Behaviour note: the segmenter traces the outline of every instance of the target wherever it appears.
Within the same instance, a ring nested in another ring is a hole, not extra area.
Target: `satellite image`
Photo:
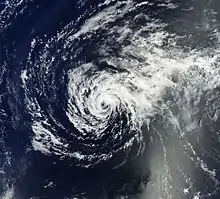
[[[220,0],[43,0],[0,0],[0,199],[220,199]]]

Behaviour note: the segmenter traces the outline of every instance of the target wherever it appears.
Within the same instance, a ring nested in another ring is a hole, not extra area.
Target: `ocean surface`
[[[82,0],[0,0],[0,199],[220,199],[220,2],[216,0]]]

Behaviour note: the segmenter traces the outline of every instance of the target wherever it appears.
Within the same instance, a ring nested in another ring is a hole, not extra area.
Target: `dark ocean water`
[[[65,0],[61,1],[19,0],[8,1],[0,0],[0,199],[119,199],[160,199],[218,199],[220,195],[220,117],[220,3],[216,0],[160,0],[153,1],[131,0],[123,1],[111,0],[101,1]]]

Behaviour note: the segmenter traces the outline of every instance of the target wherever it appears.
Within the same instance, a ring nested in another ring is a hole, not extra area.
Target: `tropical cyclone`
[[[44,38],[34,37],[29,45],[27,58],[12,74],[20,74],[20,86],[17,90],[17,79],[7,75],[8,87],[12,85],[9,93],[16,103],[11,100],[13,110],[12,118],[18,118],[26,116],[23,120],[29,130],[28,138],[29,142],[27,150],[29,154],[37,154],[52,165],[60,165],[53,167],[69,168],[84,172],[100,170],[115,172],[119,178],[127,178],[119,174],[125,172],[138,177],[125,183],[120,179],[110,198],[133,198],[138,192],[138,197],[152,199],[167,198],[215,198],[219,192],[218,165],[220,151],[219,146],[219,117],[220,109],[219,105],[220,67],[220,39],[219,28],[216,24],[217,15],[213,8],[200,9],[200,4],[195,1],[186,4],[175,1],[113,1],[101,2],[81,13],[76,20],[72,20],[54,34]],[[84,190],[74,186],[74,197],[83,198],[89,198],[87,191],[88,185]],[[51,176],[43,190],[58,186],[56,182],[57,177]],[[195,19],[195,24],[189,20],[195,13],[202,16]],[[100,185],[101,192],[108,192],[107,188]],[[142,177],[142,170],[146,170],[147,176]],[[77,173],[73,176],[80,182],[77,177],[82,175]],[[24,99],[20,100],[19,93],[22,92]],[[15,191],[14,187],[9,189],[8,193]],[[9,73],[6,62],[5,71]],[[83,6],[81,1],[76,5]]]

